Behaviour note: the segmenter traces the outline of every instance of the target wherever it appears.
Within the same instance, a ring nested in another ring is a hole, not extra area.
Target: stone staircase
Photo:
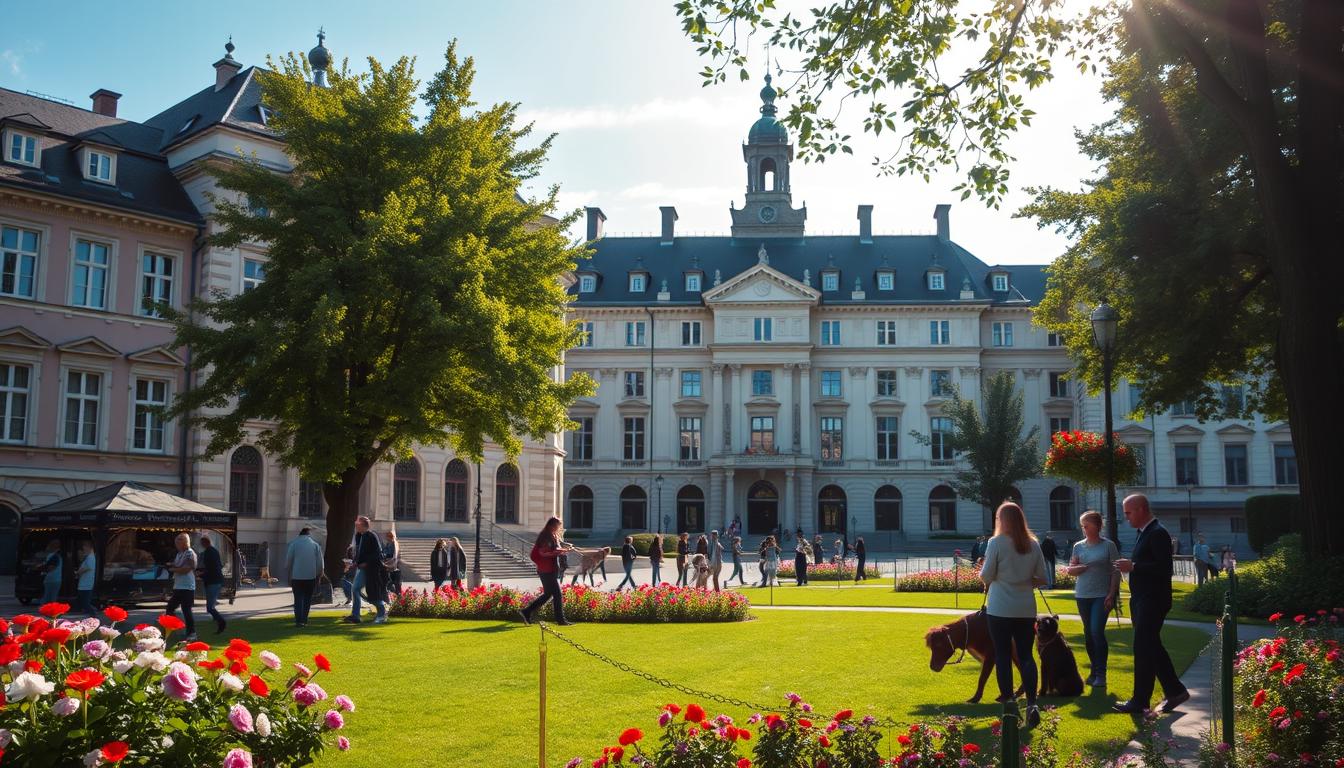
[[[497,546],[483,535],[481,543],[481,570],[487,580],[496,580],[535,577],[536,573],[535,567],[529,560],[517,556]],[[439,536],[426,537],[406,535],[399,538],[401,554],[403,582],[430,581],[430,555]],[[468,572],[471,568],[474,549],[474,534],[448,534],[457,535],[466,553]]]

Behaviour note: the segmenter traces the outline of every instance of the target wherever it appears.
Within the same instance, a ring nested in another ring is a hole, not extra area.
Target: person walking
[[[1065,570],[1076,578],[1075,598],[1083,624],[1084,640],[1091,671],[1085,683],[1096,688],[1105,688],[1108,656],[1108,645],[1105,635],[1106,618],[1114,606],[1119,588],[1120,573],[1114,566],[1120,555],[1115,543],[1101,537],[1102,517],[1096,510],[1089,510],[1080,515],[1080,525],[1085,537],[1073,545],[1070,563]]]
[[[386,607],[386,577],[382,552],[376,533],[371,530],[369,517],[361,515],[356,520],[356,531],[353,547],[353,564],[356,570],[352,584],[353,601],[352,612],[343,618],[344,622],[358,624],[362,622],[362,598],[366,598],[376,607],[377,613],[373,623],[383,623],[387,622]]]
[[[76,571],[77,586],[78,610],[88,616],[92,617],[96,615],[93,606],[93,593],[95,585],[96,567],[96,559],[91,541],[85,540],[80,542],[79,554],[80,564]]]
[[[688,533],[682,531],[678,536],[676,553],[676,565],[678,573],[676,586],[686,586],[687,578],[687,569],[688,559],[690,554]]]
[[[296,627],[306,627],[319,575],[322,568],[323,555],[322,548],[310,535],[310,528],[303,527],[296,538],[289,543],[285,554],[284,565],[293,596],[293,613]]]
[[[1118,712],[1142,715],[1147,711],[1155,683],[1160,681],[1165,697],[1155,709],[1160,713],[1170,712],[1189,699],[1190,695],[1175,670],[1170,657],[1161,640],[1161,631],[1166,616],[1172,606],[1173,553],[1169,534],[1152,513],[1147,497],[1142,494],[1131,494],[1122,503],[1125,519],[1139,532],[1130,557],[1116,560],[1115,565],[1119,572],[1129,576],[1130,614],[1133,631],[1134,689],[1130,699],[1112,706]]]
[[[779,563],[781,552],[774,536],[767,536],[762,543],[759,553],[762,578],[761,587],[766,587],[776,583]]]
[[[661,567],[663,559],[663,539],[662,534],[655,534],[650,544],[648,552],[648,557],[652,571],[650,585],[656,588],[661,582]]]
[[[795,574],[796,586],[803,586],[808,584],[808,561],[812,548],[805,538],[800,538],[795,548]]]
[[[430,554],[430,574],[436,593],[447,580],[450,553],[445,539],[440,538],[436,542]]]
[[[201,548],[200,558],[201,576],[205,597],[206,611],[216,621],[216,633],[222,633],[226,627],[227,622],[217,608],[219,595],[224,583],[222,556],[214,546],[208,535],[202,535],[199,540]]]
[[[719,539],[719,533],[716,529],[710,532],[708,562],[710,578],[715,592],[721,591],[720,580],[723,563],[723,554],[724,548]]]
[[[1210,552],[1210,548],[1206,542],[1202,534],[1198,536],[1197,542],[1193,548],[1192,557],[1197,579],[1197,586],[1202,584],[1208,579]]]
[[[267,541],[262,541],[258,549],[258,555],[259,579],[265,586],[272,586],[276,580],[272,576],[270,570],[270,560],[269,545]]]
[[[1040,548],[1047,567],[1047,582],[1046,587],[1052,589],[1055,587],[1055,583],[1057,560],[1059,552],[1058,548],[1051,535],[1047,532],[1044,538],[1040,543]]]
[[[400,563],[400,549],[395,530],[388,530],[385,534],[385,540],[381,550],[384,568],[387,572],[387,588],[390,596],[393,600],[401,595],[402,589]]]
[[[344,570],[341,581],[341,588],[346,598],[341,606],[350,605],[352,597],[354,578],[355,580],[356,567],[353,560],[354,556],[354,546],[347,547],[346,555],[343,559]]]
[[[457,537],[449,537],[448,542],[448,563],[447,578],[453,589],[459,591],[463,589],[463,580],[467,570],[467,558],[463,547]]]
[[[862,537],[856,537],[854,548],[856,559],[856,568],[855,581],[866,580],[866,574],[865,570],[866,564],[866,545]]]
[[[1033,647],[1037,609],[1033,589],[1046,584],[1046,564],[1039,545],[1028,526],[1022,509],[1015,502],[1007,501],[1000,505],[996,513],[995,535],[988,541],[980,576],[987,588],[986,610],[995,656],[995,667],[1001,702],[1013,699],[1013,660],[1016,655],[1027,700],[1026,728],[1039,726],[1040,714],[1037,702],[1038,677]]]
[[[64,570],[64,561],[60,550],[61,544],[59,538],[54,538],[48,541],[46,549],[46,556],[40,569],[43,573],[43,587],[42,600],[43,604],[54,602],[59,599]]]
[[[567,626],[572,623],[565,619],[563,608],[563,598],[560,585],[557,558],[573,550],[571,546],[562,543],[563,529],[562,521],[556,517],[552,517],[546,523],[536,537],[529,557],[535,565],[542,588],[542,593],[518,613],[524,624],[530,624],[533,613],[544,605],[547,600],[552,600],[557,625]]]
[[[733,563],[733,570],[726,582],[731,587],[731,582],[734,577],[738,578],[740,586],[745,586],[745,580],[743,570],[742,557],[743,551],[741,545],[741,540],[740,536],[734,536],[731,541],[730,555]]]
[[[815,534],[811,548],[813,558],[816,566],[820,566],[823,562],[824,558],[824,546],[821,534]]]
[[[634,545],[632,536],[625,536],[621,551],[621,556],[624,573],[624,577],[617,587],[615,591],[621,591],[628,582],[631,589],[635,589],[637,586],[633,577],[633,569],[637,555],[637,551]]]
[[[189,533],[178,533],[174,540],[177,552],[168,570],[173,576],[173,589],[165,610],[165,614],[174,614],[179,606],[182,608],[187,641],[193,641],[197,639],[192,611],[196,586],[197,555],[190,545],[191,541]]]

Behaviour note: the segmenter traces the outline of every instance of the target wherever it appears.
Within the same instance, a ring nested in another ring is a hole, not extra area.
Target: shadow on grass
[[[516,622],[502,622],[498,624],[486,626],[466,627],[444,630],[441,634],[446,635],[460,633],[481,633],[494,634],[504,632],[508,632],[515,629],[528,629],[528,627]]]

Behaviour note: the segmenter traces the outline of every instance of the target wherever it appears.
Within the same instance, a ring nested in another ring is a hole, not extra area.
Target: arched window
[[[846,532],[847,497],[843,489],[836,485],[829,485],[821,489],[818,495],[817,520],[817,532],[824,533],[829,533],[833,532],[842,533]]]
[[[956,494],[949,486],[941,485],[934,488],[929,494],[929,528],[930,532],[947,531],[956,531],[957,525]]]
[[[571,489],[569,497],[569,519],[567,527],[573,529],[591,529],[593,525],[593,503],[594,496],[592,490],[584,485],[577,485]]]
[[[261,514],[260,497],[262,458],[260,452],[252,446],[242,446],[235,450],[230,459],[229,511],[241,516],[255,517]]]
[[[902,493],[893,485],[884,485],[877,490],[874,497],[875,529],[879,531],[898,531],[902,529],[901,507],[902,503]]]
[[[1074,530],[1077,526],[1077,518],[1074,505],[1074,492],[1072,488],[1067,486],[1059,486],[1051,491],[1049,499],[1051,530]]]
[[[760,168],[760,178],[759,187],[760,191],[777,191],[778,175],[775,160],[772,158],[765,158],[761,161]]]
[[[468,474],[467,467],[461,459],[453,459],[446,468],[445,475],[444,522],[466,522],[468,518],[468,501],[467,492]]]
[[[1004,501],[1011,501],[1021,507],[1023,506],[1023,499],[1021,491],[1016,486],[1010,486],[1007,499]]]
[[[688,485],[681,488],[677,494],[677,532],[705,532],[705,515],[704,494],[701,489],[693,485]]]
[[[393,516],[394,520],[405,520],[410,521],[418,519],[418,508],[420,484],[420,464],[413,458],[408,460],[401,461],[396,464],[394,470]]]
[[[299,517],[307,519],[319,519],[323,517],[323,502],[322,483],[300,479],[299,486]]]
[[[497,470],[495,500],[495,522],[503,524],[518,522],[518,494],[519,478],[517,469],[514,465],[506,463],[501,465]]]
[[[631,485],[623,489],[620,494],[621,528],[627,530],[643,530],[647,528],[646,520],[647,494],[641,487]]]

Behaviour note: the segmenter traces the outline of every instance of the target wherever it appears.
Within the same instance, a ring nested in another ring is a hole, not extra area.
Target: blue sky
[[[598,205],[608,215],[608,233],[654,232],[659,226],[658,205],[677,206],[679,232],[727,233],[730,201],[741,202],[746,177],[739,147],[758,112],[760,80],[701,88],[700,61],[679,29],[671,0],[586,0],[576,3],[496,2],[227,2],[63,2],[59,13],[40,3],[10,4],[0,42],[0,86],[61,97],[85,108],[94,89],[107,88],[122,93],[119,116],[142,120],[214,82],[212,67],[230,34],[237,48],[233,56],[245,65],[264,64],[265,55],[312,48],[319,25],[327,30],[327,47],[359,68],[368,55],[385,60],[412,54],[424,79],[437,70],[448,39],[458,38],[460,52],[476,59],[478,102],[515,101],[541,131],[559,133],[540,185],[560,183],[564,206]],[[857,232],[856,205],[874,204],[874,230],[880,233],[930,232],[934,204],[952,202],[952,238],[989,263],[1046,263],[1064,250],[1065,240],[1011,214],[1028,197],[1016,190],[1028,185],[1048,184],[1073,189],[1093,170],[1075,151],[1072,130],[1104,120],[1110,112],[1097,95],[1098,83],[1071,73],[1027,99],[1038,114],[1033,129],[1014,140],[1013,195],[996,211],[951,193],[959,177],[949,170],[930,181],[878,177],[868,160],[888,143],[861,136],[854,156],[793,168],[794,205],[807,202],[811,234]],[[763,57],[752,64],[764,73]]]

